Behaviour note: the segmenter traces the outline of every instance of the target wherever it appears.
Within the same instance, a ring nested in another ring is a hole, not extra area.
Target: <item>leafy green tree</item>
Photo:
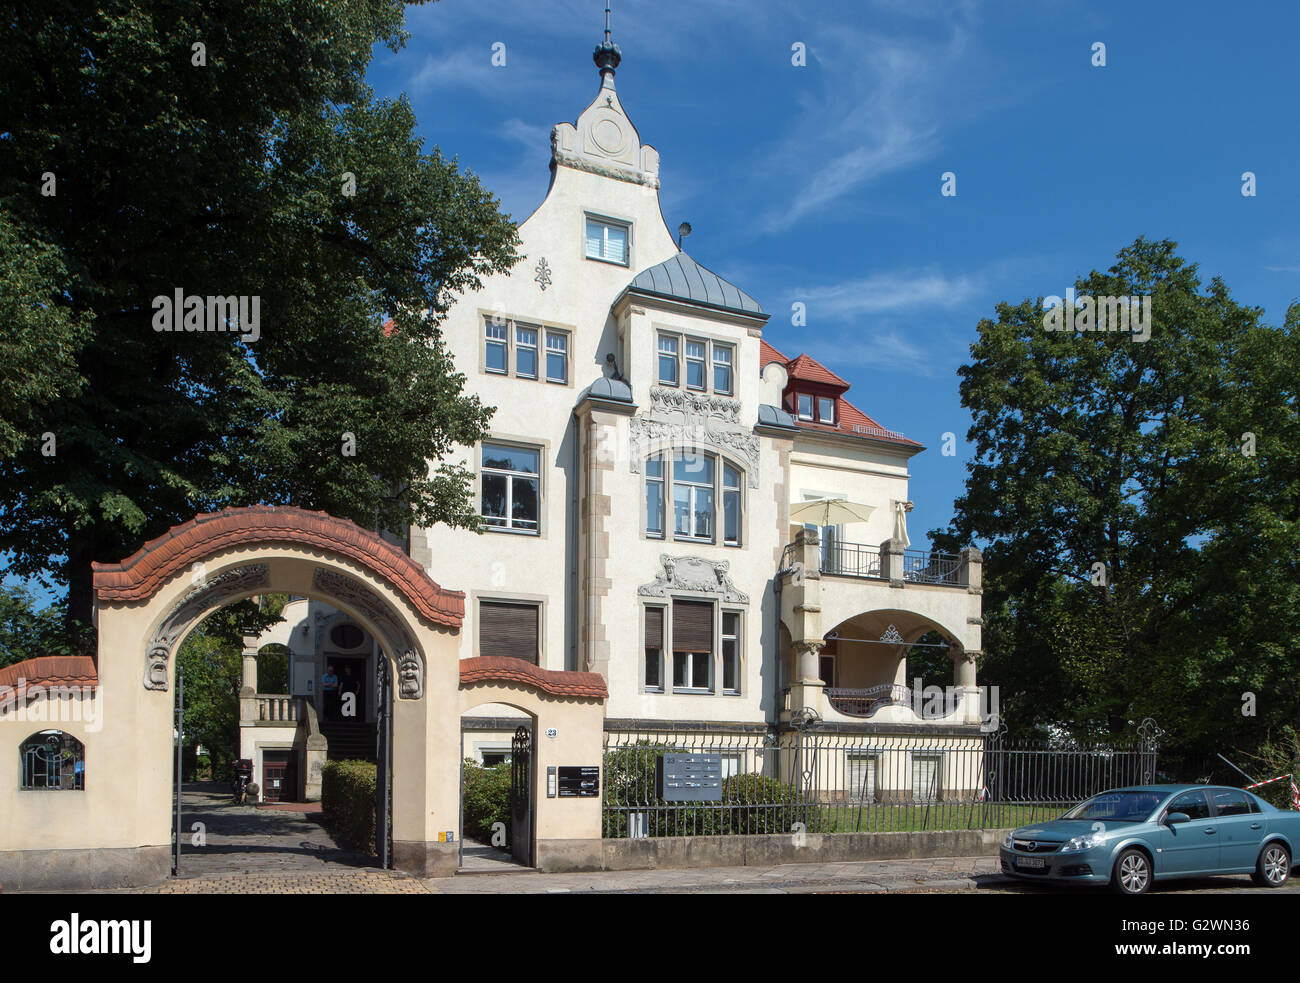
[[[28,591],[18,586],[0,585],[0,667],[40,656],[73,654],[67,646],[63,631],[62,607],[58,604],[37,608],[35,600]]]
[[[1174,242],[1137,239],[1105,274],[1094,270],[1075,284],[1080,296],[1152,296],[1150,340],[1119,334],[1046,332],[1042,301],[997,305],[997,318],[980,321],[970,363],[960,368],[962,401],[975,418],[968,436],[977,449],[952,527],[932,536],[941,549],[977,540],[985,553],[983,681],[999,685],[1002,711],[1015,729],[1062,728],[1080,737],[1102,737],[1112,720],[1122,725],[1153,715],[1177,744],[1227,747],[1262,738],[1269,727],[1300,715],[1297,546],[1300,542],[1300,398],[1295,367],[1300,364],[1300,308],[1293,308],[1282,328],[1262,324],[1259,309],[1239,305],[1218,277],[1203,285],[1196,267],[1176,255]],[[1257,696],[1256,717],[1241,714],[1246,693]]]
[[[1,309],[38,324],[24,357],[50,365],[53,378],[35,383],[39,414],[0,403],[0,441],[19,444],[0,459],[0,546],[22,577],[54,570],[68,590],[68,629],[91,623],[91,561],[116,561],[150,537],[200,511],[261,502],[297,504],[399,532],[410,522],[476,525],[467,470],[438,462],[481,436],[490,412],[464,390],[437,326],[454,296],[516,263],[517,230],[474,176],[420,142],[408,101],[376,99],[363,78],[376,42],[397,49],[406,39],[401,0],[271,0],[186,4],[155,0],[106,0],[95,4],[4,3],[0,48],[0,100],[6,119],[0,144],[0,238],[31,234],[32,247],[0,263]],[[176,293],[248,299],[248,319],[237,324],[212,307],[215,330],[160,331],[156,300]],[[57,454],[42,455],[37,430],[56,435]],[[251,302],[261,305],[254,341]]]

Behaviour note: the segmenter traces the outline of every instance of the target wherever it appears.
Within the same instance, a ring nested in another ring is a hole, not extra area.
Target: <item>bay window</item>
[[[716,527],[721,524],[723,545],[740,546],[743,502],[741,470],[710,454],[692,450],[678,450],[649,457],[645,463],[645,532],[648,537],[665,538],[667,525],[665,509],[671,502],[673,539],[712,543],[716,541]]]

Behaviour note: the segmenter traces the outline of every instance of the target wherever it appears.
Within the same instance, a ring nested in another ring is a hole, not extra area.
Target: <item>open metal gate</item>
[[[376,660],[376,690],[378,697],[376,724],[376,759],[377,770],[375,814],[375,850],[381,868],[389,868],[393,865],[390,853],[391,831],[391,751],[393,694],[392,689],[392,673],[387,656],[381,653]]]
[[[529,727],[521,726],[516,729],[512,742],[510,798],[510,848],[514,860],[529,867],[533,866],[532,847],[532,799],[533,779],[532,756],[532,733]]]

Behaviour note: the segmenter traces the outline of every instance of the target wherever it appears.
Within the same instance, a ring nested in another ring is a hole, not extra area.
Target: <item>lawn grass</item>
[[[810,831],[830,833],[872,832],[946,831],[970,829],[997,829],[1014,828],[1057,818],[1070,807],[1065,805],[959,803],[940,803],[884,805],[879,804],[818,806],[816,819],[808,824]]]

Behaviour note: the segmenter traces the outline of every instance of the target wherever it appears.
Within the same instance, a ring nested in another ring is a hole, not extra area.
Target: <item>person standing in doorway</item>
[[[339,679],[335,672],[333,664],[328,664],[325,673],[322,678],[322,690],[324,697],[324,715],[326,720],[335,720],[338,716]]]
[[[341,704],[343,712],[348,713],[351,719],[358,719],[360,711],[358,694],[358,679],[353,673],[352,663],[344,665],[343,674],[339,682]],[[352,700],[348,700],[348,694],[352,694]]]

